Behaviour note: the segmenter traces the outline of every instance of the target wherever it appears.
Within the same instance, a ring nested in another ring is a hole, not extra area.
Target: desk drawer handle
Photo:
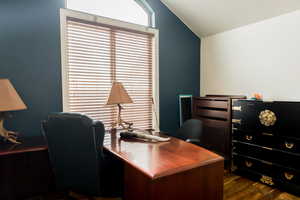
[[[285,147],[289,149],[293,149],[295,145],[294,144],[294,143],[285,142]]]
[[[251,141],[253,138],[253,136],[247,135],[245,137],[247,141]]]
[[[250,161],[245,161],[245,165],[249,168],[253,166],[253,163]]]
[[[290,173],[286,172],[285,171],[284,176],[287,180],[292,180],[294,177],[294,175]]]

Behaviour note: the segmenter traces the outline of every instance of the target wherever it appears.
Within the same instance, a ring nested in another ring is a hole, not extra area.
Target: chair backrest
[[[75,113],[56,113],[49,115],[48,120],[43,122],[43,128],[48,144],[49,154],[52,165],[54,169],[58,189],[64,190],[68,189],[86,194],[95,195],[99,194],[100,186],[99,179],[100,181],[99,162],[102,156],[103,141],[105,132],[104,125],[100,122],[93,122],[93,120],[86,116]]]
[[[203,124],[201,120],[195,119],[190,119],[186,121],[183,124],[177,131],[176,137],[177,137],[183,140],[192,139],[197,139],[201,140],[202,132],[203,128]]]

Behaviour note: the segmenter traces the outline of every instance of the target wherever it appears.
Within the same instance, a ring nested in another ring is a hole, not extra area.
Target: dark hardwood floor
[[[297,197],[293,195],[287,193],[260,183],[258,182],[254,182],[248,179],[232,174],[227,173],[225,174],[224,183],[224,200],[300,200],[300,197]]]
[[[295,196],[271,187],[265,185],[258,182],[254,182],[248,179],[232,174],[226,173],[224,180],[224,200],[300,200],[300,197]],[[73,200],[73,198],[69,198],[62,194],[51,194],[32,198],[25,200]],[[97,200],[113,200],[109,199],[100,198]],[[82,198],[82,200],[90,200],[86,198]]]

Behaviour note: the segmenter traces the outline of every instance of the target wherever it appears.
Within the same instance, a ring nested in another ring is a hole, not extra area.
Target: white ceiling
[[[173,12],[196,34],[201,37],[211,35],[235,28],[252,23],[253,23],[284,14],[290,12],[300,9],[300,0],[160,0]]]

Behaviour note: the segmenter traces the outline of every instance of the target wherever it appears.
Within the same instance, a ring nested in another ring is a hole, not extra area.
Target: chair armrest
[[[199,139],[186,139],[186,142],[191,143],[197,145],[199,145],[200,147],[201,144]]]
[[[99,148],[103,146],[104,137],[105,133],[105,129],[103,123],[100,121],[94,121],[93,124],[94,132],[95,136],[96,148],[98,148],[102,149],[103,148]]]

